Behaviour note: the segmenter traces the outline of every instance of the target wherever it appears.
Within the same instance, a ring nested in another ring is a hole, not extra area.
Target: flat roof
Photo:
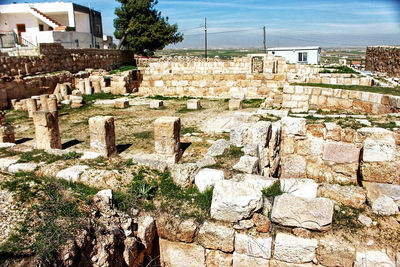
[[[267,48],[267,51],[282,51],[299,50],[317,50],[321,48],[318,46],[306,46],[304,47],[275,47]]]

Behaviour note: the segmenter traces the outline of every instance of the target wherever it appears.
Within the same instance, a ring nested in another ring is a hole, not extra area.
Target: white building
[[[10,37],[7,43],[6,37],[12,36],[11,40],[20,45],[35,45],[39,43],[60,43],[66,48],[76,48],[103,47],[103,37],[101,13],[92,9],[72,3],[56,2],[46,3],[28,3],[0,5],[0,34],[5,41],[1,40],[0,46],[5,47],[10,44]]]
[[[283,57],[291,63],[317,64],[319,64],[321,60],[321,47],[316,46],[314,47],[283,47],[269,48],[267,49],[268,53],[268,54],[272,54],[276,56],[280,56]]]

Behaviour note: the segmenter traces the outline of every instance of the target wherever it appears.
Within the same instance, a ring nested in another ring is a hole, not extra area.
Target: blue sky
[[[213,48],[242,47],[262,47],[262,27],[267,26],[267,46],[318,45],[325,47],[350,46],[360,46],[380,44],[400,44],[400,0],[383,0],[379,1],[351,0],[287,0],[283,1],[271,0],[216,0],[212,1],[198,0],[160,0],[157,9],[161,11],[163,16],[168,16],[171,23],[177,23],[185,38],[184,42],[169,48],[202,48],[204,43],[204,28],[204,18],[207,17],[209,37],[209,46]],[[114,9],[119,3],[112,0],[76,0],[73,2],[87,6],[90,2],[91,7],[102,12],[104,32],[111,36],[113,32]],[[6,0],[8,2],[49,2],[45,1]]]

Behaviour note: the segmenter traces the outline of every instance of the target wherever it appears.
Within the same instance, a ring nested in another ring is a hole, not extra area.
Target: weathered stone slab
[[[385,184],[381,183],[363,182],[363,186],[367,191],[367,197],[371,203],[372,203],[382,195],[384,195],[388,196],[394,200],[399,207],[400,207],[400,185]]]
[[[264,121],[260,121],[253,125],[252,130],[252,144],[263,147],[265,147],[268,143],[271,136],[271,131],[272,129],[271,122]]]
[[[324,146],[323,159],[323,160],[327,161],[331,161],[337,163],[353,163],[358,162],[360,153],[360,148],[352,144],[347,143],[335,142],[326,142]]]
[[[187,109],[194,110],[202,109],[201,108],[201,103],[199,99],[191,99],[187,101]]]
[[[213,219],[230,222],[235,222],[249,217],[256,211],[262,208],[262,195],[261,191],[254,188],[251,184],[244,182],[236,182],[228,180],[223,180],[216,183],[214,188],[211,209],[211,216]]]
[[[204,168],[199,171],[195,177],[194,181],[200,192],[203,192],[210,188],[214,186],[217,181],[225,180],[224,179],[224,172],[221,170],[212,169],[208,168]]]
[[[168,168],[171,174],[171,176],[175,184],[176,184],[183,188],[186,188],[192,185],[195,177],[194,175],[197,168],[197,165],[194,163],[185,163],[183,164],[169,164]]]
[[[105,157],[108,157],[117,153],[115,139],[116,141],[115,133],[114,118],[111,116],[97,116],[89,119],[90,144],[91,149],[95,152],[100,154]]]
[[[306,133],[306,119],[302,118],[285,117],[281,119],[282,126],[282,130],[284,135],[305,135]]]
[[[241,157],[238,163],[233,166],[233,169],[238,171],[250,174],[253,174],[258,173],[259,169],[258,171],[259,159],[256,157],[254,157],[246,155]]]
[[[318,247],[316,251],[317,258],[320,263],[325,266],[333,266],[348,267],[352,267],[354,262],[356,258],[356,249],[347,243],[342,244],[337,242],[322,240],[320,240]]]
[[[196,267],[205,266],[205,249],[199,245],[183,243],[171,242],[160,238],[159,242],[160,246],[160,260],[162,266],[179,267]]]
[[[214,157],[223,155],[230,147],[230,146],[229,142],[224,139],[218,139],[220,140],[216,140],[208,150],[206,155]]]
[[[267,259],[271,259],[272,241],[272,237],[254,237],[246,234],[236,233],[235,238],[235,252],[237,253],[244,254],[248,256]]]
[[[367,162],[363,161],[361,165],[362,180],[371,182],[384,183],[396,184],[400,184],[400,161],[371,162]]]
[[[269,262],[271,262],[267,259],[253,257],[235,252],[233,254],[233,267],[241,267],[245,266],[258,267],[262,267],[269,266]]]
[[[8,157],[0,158],[0,170],[6,171],[10,165],[14,164],[21,158],[18,156],[14,156],[12,157]]]
[[[231,144],[235,146],[240,147],[244,145],[248,136],[248,132],[249,126],[248,124],[240,123],[236,123],[232,125],[230,132],[230,140]]]
[[[230,99],[229,102],[229,110],[233,111],[234,110],[239,110],[243,109],[243,100],[237,99]]]
[[[120,100],[115,100],[114,104],[115,108],[120,109],[124,109],[129,107],[129,100],[125,99],[118,99]]]
[[[8,167],[8,172],[14,173],[23,172],[32,172],[37,168],[39,164],[35,163],[15,163],[17,164],[13,164]]]
[[[283,192],[294,195],[295,196],[305,198],[316,198],[318,185],[314,180],[310,179],[301,179],[294,178],[290,179],[280,179],[280,187]]]
[[[306,177],[306,161],[304,157],[297,155],[293,155],[282,158],[281,167],[282,172],[281,174],[281,178],[286,178],[297,177],[301,178]]]
[[[396,147],[395,140],[380,140],[366,139],[363,144],[363,161],[366,162],[375,162],[394,161],[395,159]]]
[[[153,109],[159,109],[163,107],[164,107],[164,102],[161,100],[153,100],[151,101],[150,102],[150,108]]]
[[[399,209],[397,205],[393,199],[385,195],[381,195],[373,202],[372,206],[372,210],[375,214],[382,215],[387,215],[385,216],[392,215],[398,213]]]
[[[304,263],[311,262],[315,257],[316,253],[315,253],[318,243],[317,239],[306,239],[283,233],[277,233],[275,240],[274,258],[281,261],[293,263]]]
[[[61,149],[62,147],[59,128],[57,115],[52,113],[48,111],[38,111],[33,113],[33,119],[35,127],[36,147],[38,149]]]
[[[80,176],[85,170],[89,169],[89,166],[85,165],[78,165],[74,166],[64,169],[57,173],[56,177],[60,179],[62,179],[73,182],[79,181],[78,180]]]
[[[340,203],[346,206],[350,206],[356,208],[360,208],[366,201],[366,191],[362,187],[356,186],[343,186],[335,184],[321,184],[318,189],[318,196],[328,198],[338,203]]]
[[[225,253],[218,250],[208,250],[207,248],[206,253],[206,266],[209,267],[220,267],[224,266],[228,267],[232,266],[233,260],[233,255],[229,253]]]
[[[208,222],[204,222],[199,231],[198,236],[198,240],[199,244],[206,248],[213,249],[217,249],[226,252],[232,252],[234,249],[234,239],[235,231],[231,227],[222,225],[217,223]]]
[[[394,262],[390,259],[386,253],[378,251],[368,251],[366,252],[357,252],[356,256],[356,260],[354,263],[354,267],[377,266],[388,267],[396,267]]]
[[[178,162],[182,154],[180,144],[180,134],[181,122],[179,117],[159,117],[154,123],[154,129],[155,149],[156,153],[166,156],[168,161],[172,163]]]
[[[286,226],[290,226],[301,227],[312,230],[327,230],[330,226],[332,222],[333,210],[333,202],[326,198],[321,198],[309,199],[297,197],[296,196],[284,193],[286,194],[276,197],[272,208],[271,221]]]

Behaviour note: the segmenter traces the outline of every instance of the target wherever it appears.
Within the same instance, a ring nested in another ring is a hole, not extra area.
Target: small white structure
[[[312,46],[314,47],[281,47],[269,48],[267,49],[268,53],[268,54],[272,54],[276,56],[280,56],[283,57],[291,63],[317,64],[319,64],[321,59],[321,47],[317,46]]]
[[[36,45],[39,43],[60,43],[66,48],[87,48],[94,47],[103,48],[103,37],[101,13],[90,8],[72,3],[56,2],[47,3],[28,3],[0,5],[0,32],[2,41],[8,36],[7,42],[1,42],[0,47],[8,47],[3,44],[10,45],[10,38],[12,46],[15,43],[22,46]]]

